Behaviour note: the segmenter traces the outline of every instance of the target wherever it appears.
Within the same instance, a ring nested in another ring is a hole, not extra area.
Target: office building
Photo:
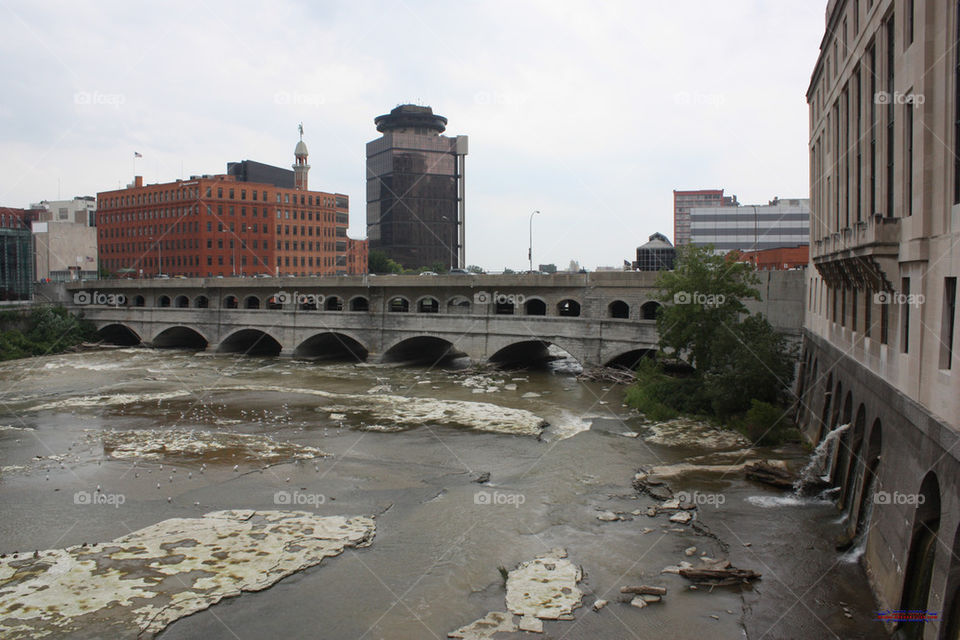
[[[712,245],[715,251],[725,253],[733,250],[742,251],[754,251],[773,248],[794,247],[809,244],[810,199],[782,199],[776,198],[765,205],[691,207],[689,211],[690,223],[690,243],[697,246]]]
[[[379,250],[406,268],[429,267],[438,263],[450,268],[465,268],[465,236],[464,163],[467,152],[467,136],[450,137],[441,135],[446,130],[447,118],[434,114],[429,106],[401,105],[385,115],[378,116],[374,121],[382,137],[367,143],[367,233],[371,250]]]
[[[101,265],[114,276],[137,277],[159,274],[195,276],[268,275],[275,276],[343,275],[366,272],[366,266],[348,251],[349,201],[347,195],[307,190],[307,148],[302,140],[296,145],[294,172],[249,161],[230,164],[234,174],[205,175],[163,184],[145,185],[139,175],[128,188],[98,193],[98,228]],[[275,179],[277,183],[253,181]],[[292,185],[286,178],[293,173]]]
[[[4,207],[0,207],[0,301],[10,301],[31,300],[33,292],[34,276],[33,241],[30,224],[38,212],[34,210]]]
[[[83,279],[96,279],[98,275],[98,260],[96,218],[96,198],[85,196],[68,200],[44,201],[31,205],[37,214],[32,226],[35,254],[35,276],[38,281],[52,281],[59,282]]]
[[[736,195],[730,196],[724,196],[724,189],[707,189],[703,190],[674,190],[674,242],[677,247],[690,243],[690,208],[695,207],[717,207],[738,206]]]
[[[655,233],[649,236],[648,242],[637,248],[637,258],[633,268],[642,271],[673,270],[675,261],[676,249],[662,233]]]

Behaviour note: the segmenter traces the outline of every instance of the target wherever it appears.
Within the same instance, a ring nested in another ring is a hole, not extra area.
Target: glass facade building
[[[380,116],[374,120],[383,136],[367,144],[367,224],[370,249],[383,251],[387,256],[407,268],[427,267],[439,263],[447,267],[462,267],[464,258],[463,217],[463,163],[467,150],[467,136],[451,137],[440,135],[446,128],[446,118],[433,114],[431,107],[401,105],[386,115]]]
[[[0,208],[0,301],[30,300],[32,296],[34,279],[33,240],[30,223],[36,212],[20,209]]]

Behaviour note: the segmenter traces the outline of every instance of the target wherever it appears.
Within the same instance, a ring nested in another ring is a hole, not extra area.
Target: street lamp
[[[540,213],[540,210],[536,210],[531,213],[529,221],[529,240],[528,251],[529,269],[531,272],[533,271],[532,266],[532,221],[534,215]]]

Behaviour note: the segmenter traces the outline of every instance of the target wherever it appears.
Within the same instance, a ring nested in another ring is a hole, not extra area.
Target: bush
[[[742,418],[734,419],[731,423],[736,429],[742,433],[756,445],[777,445],[792,439],[796,431],[795,427],[784,409],[766,402],[754,399],[751,403],[751,407]]]
[[[95,327],[89,322],[72,315],[62,306],[55,307],[42,307],[34,309],[28,314],[17,318],[5,317],[1,319],[8,328],[12,324],[17,324],[19,328],[10,328],[0,334],[0,360],[8,360],[26,357],[33,355],[42,355],[61,352],[84,341],[92,338],[95,334]]]
[[[637,378],[636,383],[627,389],[625,397],[628,404],[642,412],[653,421],[669,420],[680,414],[704,414],[709,412],[710,408],[709,398],[705,395],[703,381],[696,375],[669,375],[664,372],[660,364],[652,360],[642,360],[636,370]]]

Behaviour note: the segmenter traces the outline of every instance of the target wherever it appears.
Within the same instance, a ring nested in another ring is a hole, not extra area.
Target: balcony
[[[900,218],[884,218],[878,214],[865,221],[858,222],[854,227],[846,228],[814,242],[811,248],[811,254],[814,265],[822,277],[831,287],[868,288],[874,291],[893,290],[891,276],[897,275],[900,247]]]

